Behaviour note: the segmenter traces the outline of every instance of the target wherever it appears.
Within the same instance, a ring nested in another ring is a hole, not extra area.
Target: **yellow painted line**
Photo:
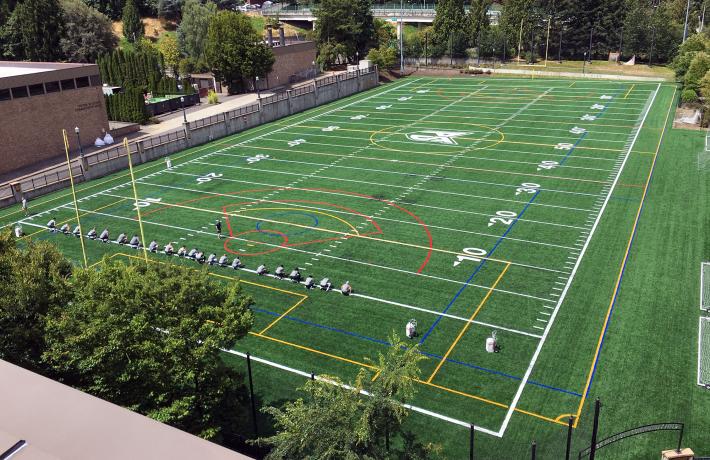
[[[435,369],[427,380],[427,383],[431,383],[434,378],[440,369],[447,360],[453,350],[460,340],[464,335],[472,323],[472,322],[479,313],[484,305],[488,300],[510,266],[510,262],[504,266],[502,271],[479,304],[467,322],[466,322],[456,338],[450,346],[446,353],[442,358]]]
[[[635,86],[635,84],[632,84],[630,88],[626,94],[624,95],[623,99],[627,99],[628,96],[632,91]]]
[[[643,195],[638,207],[635,219],[620,266],[617,278],[608,307],[603,324],[607,326],[614,303],[615,295],[620,285],[624,269],[625,262],[629,253],[633,239],[634,233],[638,225],[640,214],[643,206],[654,168],[663,138],[663,133],[661,133],[653,160],[644,188]],[[601,345],[604,337],[605,327],[602,327],[599,336],[594,355],[593,356],[583,392],[575,416],[574,427],[577,427],[586,397],[588,391],[591,384],[591,380],[594,372],[594,366],[601,349]],[[666,127],[677,90],[674,89],[663,126]]]
[[[262,335],[286,316],[293,310],[302,304],[308,297],[304,297],[273,321],[261,331],[260,330],[259,334]]]
[[[275,338],[275,337],[264,335],[257,333],[253,332],[249,332],[249,334],[255,336],[293,347],[299,349],[313,353],[329,357],[337,360],[364,367],[369,369],[376,370],[377,368],[372,365],[356,361],[325,352],[301,345]]]
[[[376,371],[375,377],[373,377],[373,381],[379,377],[380,370],[375,366],[333,354],[325,352],[309,347],[290,342],[270,336],[252,332],[248,334],[258,337],[312,353],[359,366]],[[423,385],[468,398],[472,399],[504,409],[509,409],[508,405],[482,397],[432,383],[428,383],[419,379],[415,379],[415,382]],[[517,408],[513,409],[517,412],[546,421],[562,425],[566,425],[565,423],[557,422],[553,419],[533,412]]]
[[[260,207],[259,208],[255,208],[237,212],[237,214],[253,211],[274,210],[286,210],[291,211],[296,210],[305,211],[311,213],[320,214],[332,218],[341,222],[350,228],[356,234],[360,234],[356,227],[349,222],[344,219],[329,213],[318,210],[314,210],[310,209],[294,207],[268,207],[264,208]],[[261,221],[269,222],[268,220],[262,219],[258,219]],[[315,227],[304,226],[308,228],[314,229]],[[282,223],[277,221],[272,221],[276,223]]]
[[[555,418],[554,421],[558,423],[562,422],[563,419],[569,419],[569,417],[574,417],[575,415],[576,414],[568,413],[564,413],[566,414],[562,414]],[[567,425],[567,423],[564,424]]]

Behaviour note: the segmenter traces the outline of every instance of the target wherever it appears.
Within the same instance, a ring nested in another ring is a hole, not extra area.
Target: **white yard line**
[[[574,265],[559,299],[556,304],[551,317],[544,330],[542,338],[541,338],[518,388],[498,433],[501,437],[505,432],[509,422],[530,376],[543,346],[559,311],[560,307],[563,302],[592,239],[607,205],[623,171],[625,165],[642,129],[648,115],[661,86],[659,82],[655,91],[652,95],[642,119],[635,132],[618,171],[599,211],[589,234]]]

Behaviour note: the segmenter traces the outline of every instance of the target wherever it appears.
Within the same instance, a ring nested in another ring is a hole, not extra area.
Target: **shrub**
[[[209,104],[216,104],[219,102],[217,93],[214,91],[209,89],[207,98]]]
[[[692,89],[684,89],[681,94],[681,102],[686,103],[691,103],[697,101],[698,96],[696,92]]]

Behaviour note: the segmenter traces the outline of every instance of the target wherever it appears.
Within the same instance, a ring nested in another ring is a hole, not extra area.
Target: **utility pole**
[[[688,0],[687,3],[686,10],[684,27],[682,43],[686,42],[687,37],[688,25],[689,14],[690,4],[690,0]]]

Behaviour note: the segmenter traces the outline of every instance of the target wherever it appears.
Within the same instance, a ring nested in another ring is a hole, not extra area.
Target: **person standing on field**
[[[172,167],[171,159],[168,157],[166,157],[165,161],[167,170],[168,169],[169,171]]]

